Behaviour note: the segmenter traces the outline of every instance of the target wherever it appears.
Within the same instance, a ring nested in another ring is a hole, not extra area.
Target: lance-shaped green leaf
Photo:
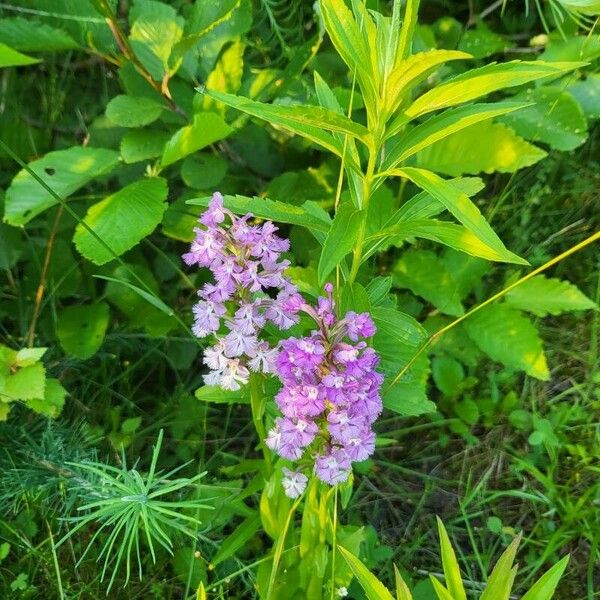
[[[253,116],[263,119],[274,125],[285,128],[311,140],[315,130],[323,130],[337,132],[349,135],[368,144],[369,138],[369,131],[363,126],[342,115],[318,106],[306,105],[275,105],[258,102],[245,97],[205,89],[205,94],[212,98]],[[316,143],[321,143],[317,138]]]
[[[355,74],[366,102],[367,106],[375,106],[377,98],[376,89],[372,75],[370,54],[358,24],[352,13],[343,0],[320,0],[321,13],[325,27],[334,46],[354,76]]]
[[[461,51],[437,49],[415,54],[399,62],[390,73],[385,84],[383,106],[387,114],[392,114],[397,110],[401,103],[415,87],[427,79],[435,70],[448,61],[470,59],[471,55]],[[391,135],[395,132],[391,131],[387,135]]]
[[[511,543],[498,560],[493,569],[485,589],[479,600],[509,600],[510,594],[516,573],[516,567],[513,568],[514,559],[521,540],[520,533]]]
[[[379,579],[355,556],[343,547],[338,545],[337,548],[348,564],[363,589],[368,600],[394,600],[392,595]]]
[[[542,575],[531,588],[522,598],[522,600],[550,600],[553,596],[556,588],[568,564],[570,556],[567,555]]]
[[[461,576],[458,562],[447,532],[440,518],[436,516],[439,537],[442,561],[446,586],[451,595],[454,600],[466,600],[466,595]]]
[[[475,104],[451,109],[440,114],[433,116],[416,126],[405,134],[394,139],[390,145],[381,169],[385,170],[393,168],[417,153],[449,135],[476,123],[497,117],[527,107],[528,103],[507,102]]]
[[[0,42],[7,45],[16,50],[23,52],[49,52],[69,50],[78,48],[79,44],[64,31],[50,26],[44,23],[18,17],[0,19]]]
[[[409,56],[412,51],[412,44],[415,30],[417,23],[420,0],[407,0],[402,27],[400,32],[396,54],[396,60],[397,62]]]
[[[212,569],[224,561],[231,557],[252,538],[261,527],[260,514],[256,513],[245,519],[234,531],[231,535],[221,541],[218,551],[211,562]]]
[[[3,43],[0,43],[0,68],[18,66],[27,66],[41,62],[40,60],[22,53],[10,47]]]
[[[297,206],[264,198],[226,195],[224,199],[224,206],[236,214],[244,214],[251,213],[260,218],[267,219],[277,222],[302,226],[310,230],[315,230],[323,234],[329,232],[331,221],[326,213],[312,209],[316,204],[307,200],[302,206]],[[188,199],[187,204],[203,206],[208,206],[210,197]]]
[[[406,117],[413,119],[426,113],[464,103],[481,97],[497,90],[522,85],[529,82],[548,77],[556,77],[583,66],[588,63],[578,62],[545,62],[539,61],[514,61],[498,64],[490,64],[457,76],[427,92],[415,100],[405,112]]]
[[[324,283],[331,272],[353,248],[364,216],[364,211],[356,210],[353,205],[349,203],[345,203],[340,205],[323,245],[318,267],[318,279],[320,286]]]
[[[446,181],[431,171],[410,167],[392,170],[390,174],[407,178],[430,194],[445,206],[455,218],[467,228],[484,245],[494,252],[506,262],[521,264],[529,264],[507,249],[478,209],[468,196]]]

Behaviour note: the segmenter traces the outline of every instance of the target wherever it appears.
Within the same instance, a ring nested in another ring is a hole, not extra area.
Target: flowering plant
[[[204,361],[211,371],[204,376],[205,384],[218,386],[226,390],[235,390],[248,383],[251,372],[274,375],[282,385],[274,399],[283,416],[277,418],[266,439],[266,446],[285,459],[298,462],[299,470],[284,469],[283,487],[290,498],[301,496],[309,479],[305,472],[312,462],[315,475],[323,482],[332,485],[347,481],[351,471],[351,463],[366,460],[375,450],[375,434],[370,427],[383,409],[379,391],[384,377],[376,371],[379,358],[364,340],[374,335],[376,328],[369,314],[350,311],[341,319],[337,317],[332,283],[324,285],[326,295],[319,297],[315,307],[306,302],[284,272],[290,262],[281,259],[281,253],[289,249],[289,242],[276,235],[277,228],[269,220],[261,225],[252,223],[253,214],[238,217],[224,207],[222,194],[213,194],[207,210],[201,216],[190,251],[182,256],[186,264],[208,267],[214,276],[214,283],[206,283],[198,293],[201,299],[194,307],[194,334],[201,338],[214,334],[217,343],[205,350]],[[268,321],[283,331],[298,323],[301,312],[308,314],[317,327],[306,336],[286,338],[272,347],[262,334]]]

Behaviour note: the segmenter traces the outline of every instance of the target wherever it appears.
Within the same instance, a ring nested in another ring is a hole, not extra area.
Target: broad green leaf
[[[562,5],[569,10],[579,13],[590,15],[597,15],[600,11],[600,0],[558,0]]]
[[[162,178],[144,178],[129,185],[94,205],[87,212],[84,221],[111,249],[112,253],[106,248],[80,223],[76,227],[74,242],[78,250],[84,257],[98,265],[105,264],[133,247],[153,231],[162,220],[162,216],[167,207],[165,202],[168,192],[166,180]]]
[[[110,100],[106,108],[106,115],[112,123],[119,126],[126,127],[139,127],[150,124],[159,118],[164,108],[162,104],[150,98],[142,96],[138,96],[118,95]]]
[[[446,586],[453,600],[466,600],[466,595],[461,576],[459,565],[453,548],[446,530],[440,518],[436,517],[438,532],[440,540],[440,546],[442,562]]]
[[[233,132],[233,129],[225,122],[221,116],[211,112],[195,113],[192,125],[186,126],[178,130],[165,145],[161,161],[163,167],[172,164],[185,157],[207,146],[225,138]]]
[[[368,130],[362,125],[353,121],[345,116],[319,106],[305,105],[279,105],[257,102],[248,98],[211,90],[204,90],[206,95],[227,105],[235,108],[247,114],[263,119],[273,125],[282,127],[322,145],[332,136],[322,131],[322,129],[349,135],[367,143],[369,136]]]
[[[206,190],[215,189],[225,176],[228,168],[228,162],[222,157],[218,155],[206,153],[199,153],[195,155],[187,157],[182,163],[181,172],[182,179],[187,186],[197,189]]]
[[[488,248],[491,254],[495,255],[497,260],[519,264],[527,264],[527,262],[508,250],[506,248],[474,203],[470,200],[468,196],[450,183],[441,178],[433,172],[412,167],[407,167],[400,169],[395,169],[390,172],[398,176],[405,177],[426,191],[446,207],[451,214],[470,231],[480,244]],[[464,245],[472,244],[472,240],[467,239]]]
[[[557,150],[566,151],[572,150],[584,143],[587,138],[587,123],[582,109],[570,93],[556,87],[545,86],[529,90],[515,98],[535,102],[535,104],[515,113],[502,117],[501,121],[509,126],[519,135],[532,142],[542,142]]]
[[[520,533],[510,544],[500,557],[495,565],[489,578],[485,589],[479,600],[509,600],[511,590],[516,573],[516,567],[513,568],[514,559],[521,540]]]
[[[179,16],[174,8],[156,0],[137,0],[131,10],[129,16],[132,23],[129,38],[130,44],[139,60],[156,81],[162,81],[164,76],[170,72],[169,60],[173,48],[182,38],[185,21]]]
[[[392,168],[433,144],[446,138],[450,135],[479,122],[494,118],[526,107],[527,103],[509,102],[500,102],[489,104],[476,104],[450,109],[438,115],[433,116],[404,134],[395,138],[387,150],[385,159],[380,167],[382,171]]]
[[[131,130],[121,139],[120,150],[121,156],[124,162],[129,164],[161,156],[165,145],[171,137],[169,133],[162,131],[147,129]]]
[[[585,310],[597,308],[596,303],[586,296],[574,284],[554,278],[548,278],[543,275],[538,275],[524,282],[506,294],[505,299],[508,304],[516,308],[530,312],[538,316],[543,317],[549,314],[556,315],[570,311]]]
[[[504,124],[485,121],[470,126],[439,141],[425,149],[417,155],[417,164],[422,167],[451,176],[470,174],[501,172],[513,172],[536,163],[546,156],[546,152],[526,141]],[[485,139],[485,144],[480,143]]]
[[[20,231],[13,227],[0,223],[0,270],[6,270],[10,269],[16,264],[23,252],[23,244],[21,240],[22,236]]]
[[[195,47],[201,39],[209,34],[223,24],[231,20],[235,12],[240,6],[242,0],[221,0],[209,2],[205,1],[195,3],[193,15],[188,20],[186,24],[186,33],[182,39],[175,45],[172,51],[171,60],[177,60],[182,57],[185,53]]]
[[[484,275],[489,271],[490,266],[488,262],[477,258],[465,255],[463,252],[448,248],[443,253],[441,257],[442,261],[457,283],[459,290],[460,299],[466,298],[481,282]]]
[[[94,179],[111,171],[118,163],[118,154],[114,151],[101,148],[81,147],[73,147],[68,149],[50,152],[43,157],[30,163],[28,167],[43,180],[60,197],[64,199]],[[5,222],[17,226],[24,225],[37,215],[58,202],[26,169],[22,169],[13,179],[5,197]]]
[[[464,327],[473,342],[492,359],[502,363],[509,367],[521,370],[532,376],[542,380],[549,380],[549,373],[541,341],[537,330],[531,322],[517,310],[505,304],[497,304],[483,308],[464,321]]]
[[[27,401],[44,398],[46,382],[46,373],[43,363],[37,362],[17,369],[9,374],[4,380],[3,385],[0,380],[0,400],[6,401],[19,400]]]
[[[325,239],[318,266],[318,280],[320,285],[323,285],[333,269],[336,267],[353,248],[359,232],[364,215],[364,211],[357,211],[351,203],[348,202],[340,205]]]
[[[372,72],[370,56],[370,51],[366,46],[365,41],[358,24],[343,0],[321,0],[319,5],[324,24],[332,43],[348,67],[352,75],[355,75],[363,93],[367,107],[375,107],[377,95],[374,83],[376,75]]]
[[[149,292],[123,279],[117,279],[117,278],[99,275],[94,275],[97,279],[102,279],[127,288],[143,299],[161,312],[170,317],[174,315],[174,311],[167,305],[156,295]]]
[[[569,86],[567,90],[575,99],[581,107],[587,119],[600,119],[600,74],[596,73],[587,73],[585,79],[580,80]]]
[[[454,316],[461,316],[464,312],[457,284],[445,267],[440,258],[430,251],[422,250],[409,250],[403,254],[399,260],[395,263],[392,270],[393,282],[396,287],[407,288],[417,295],[422,297],[432,304],[442,312]]]
[[[396,589],[396,600],[413,600],[413,597],[409,589],[396,565],[394,563],[394,570]],[[399,4],[398,2],[394,4]]]
[[[454,600],[453,596],[449,592],[441,583],[437,578],[430,574],[429,577],[435,592],[439,600]]]
[[[404,113],[410,120],[432,111],[449,107],[476,99],[498,90],[517,86],[546,77],[556,77],[586,65],[579,62],[561,62],[551,63],[539,61],[514,61],[498,64],[490,64],[459,75],[427,92],[414,101]]]
[[[24,54],[3,43],[0,43],[0,68],[19,66],[25,66],[35,64],[41,62],[40,59],[37,59]]]
[[[383,104],[387,114],[393,114],[398,108],[403,100],[409,96],[409,92],[425,80],[444,63],[455,60],[463,60],[472,58],[470,54],[461,51],[433,49],[425,52],[419,52],[399,62],[390,74],[387,80]],[[395,133],[392,129],[387,135],[392,135]]]
[[[296,206],[264,198],[225,195],[224,199],[226,208],[237,214],[253,213],[256,217],[271,220],[275,222],[286,223],[305,227],[312,231],[315,230],[321,233],[327,233],[332,225],[327,213],[322,214],[309,209],[314,203],[306,202],[301,206]],[[189,199],[186,203],[192,205],[207,206],[211,197]]]
[[[377,328],[372,345],[381,357],[380,369],[387,376],[383,386],[383,399],[385,407],[402,415],[415,416],[434,411],[436,406],[426,398],[425,388],[429,370],[427,358],[423,353],[401,379],[396,380],[396,376],[414,356],[427,338],[427,332],[415,319],[392,308],[380,306],[372,308],[372,315]]]
[[[461,385],[464,379],[464,370],[462,364],[454,358],[447,356],[440,356],[432,358],[432,376],[437,388],[446,396],[451,398],[457,396],[461,390]]]
[[[569,561],[570,555],[567,555],[543,574],[523,597],[521,600],[550,600],[553,596],[556,588],[566,568]]]
[[[78,48],[79,44],[64,31],[50,26],[40,21],[27,19],[19,17],[0,19],[0,42],[16,50],[24,52],[49,52],[69,50]]]
[[[82,359],[87,359],[94,355],[102,344],[109,321],[109,306],[105,303],[101,302],[96,304],[68,306],[59,312],[57,324],[57,337],[62,347],[67,353]]]
[[[31,365],[38,362],[43,356],[46,352],[48,348],[40,347],[38,348],[23,348],[16,352],[13,363],[14,366],[19,368]]]
[[[343,547],[338,545],[337,548],[348,564],[363,589],[368,600],[394,600],[392,595],[389,591],[365,565],[355,556]]]
[[[204,385],[195,391],[195,397],[199,400],[206,402],[210,402],[224,404],[234,404],[241,403],[246,404],[250,402],[249,396],[245,388],[235,391],[225,390],[217,386]]]
[[[240,88],[244,66],[243,56],[245,45],[239,40],[230,45],[221,55],[215,67],[206,80],[206,87],[211,90],[229,93],[236,93]],[[210,96],[206,95],[203,102],[203,109],[208,111],[212,110],[218,112],[224,116],[225,112],[224,105],[214,100]]]
[[[471,54],[474,58],[481,59],[504,51],[513,45],[506,36],[499,35],[489,29],[481,23],[474,29],[470,29],[464,32],[459,42],[458,49]]]
[[[231,535],[220,541],[219,548],[211,562],[211,567],[213,568],[234,555],[241,548],[250,541],[261,527],[261,522],[260,515],[257,513],[247,518],[235,529]]]
[[[47,378],[45,385],[44,395],[43,399],[30,399],[26,401],[27,406],[36,412],[52,418],[58,417],[63,408],[67,392],[58,379],[51,378]]]

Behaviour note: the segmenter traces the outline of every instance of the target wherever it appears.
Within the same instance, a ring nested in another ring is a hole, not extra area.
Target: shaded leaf
[[[106,108],[106,115],[114,125],[125,127],[139,127],[150,124],[160,117],[163,110],[163,104],[152,99],[142,96],[117,95],[111,99]]]
[[[109,321],[109,306],[105,303],[101,302],[96,304],[70,306],[63,309],[58,315],[57,328],[57,336],[62,347],[67,353],[82,359],[86,359],[94,355],[102,344]]]

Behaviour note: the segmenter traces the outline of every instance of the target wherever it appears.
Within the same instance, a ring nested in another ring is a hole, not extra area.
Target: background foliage
[[[596,598],[600,586],[599,390],[597,253],[592,246],[516,288],[439,336],[433,335],[527,272],[589,237],[598,227],[598,119],[600,115],[599,41],[594,2],[422,2],[412,51],[437,50],[444,58],[411,79],[387,80],[419,93],[410,108],[391,93],[382,107],[390,134],[378,169],[388,177],[374,180],[368,207],[356,178],[373,144],[373,71],[384,67],[359,54],[365,29],[352,30],[344,3],[264,0],[132,1],[23,0],[0,4],[0,213],[0,409],[2,446],[0,484],[0,590],[15,597],[98,597],[113,579],[116,597],[188,597],[205,581],[212,597],[249,598],[269,579],[273,559],[256,566],[257,557],[267,556],[290,507],[285,498],[261,502],[261,475],[246,393],[227,393],[202,386],[201,346],[189,333],[191,306],[204,275],[184,271],[180,260],[207,195],[221,189],[233,210],[276,220],[292,241],[290,274],[305,294],[314,295],[336,271],[347,284],[339,300],[343,308],[372,309],[379,329],[375,342],[393,386],[387,396],[375,458],[360,465],[354,488],[340,493],[340,542],[391,588],[396,564],[416,599],[435,598],[429,574],[440,574],[434,514],[442,516],[472,590],[478,590],[516,531],[523,531],[515,593],[523,593],[547,568],[572,554],[556,598]],[[122,508],[110,503],[122,493],[141,511],[153,483],[180,512],[165,540],[140,512],[135,530],[121,530],[132,545],[118,544],[110,532]],[[363,598],[356,565],[337,556],[340,581],[356,574],[348,596]],[[325,569],[329,540],[320,540],[305,569]],[[357,261],[345,258],[361,234],[365,250]],[[390,2],[368,2],[367,7],[393,18]],[[301,526],[305,537],[331,525],[325,520]],[[505,63],[518,58],[527,62],[520,74]],[[284,553],[281,567],[291,574],[294,561]],[[281,577],[282,595],[293,580]],[[427,351],[410,361],[429,338]],[[345,47],[343,35],[357,34]]]

